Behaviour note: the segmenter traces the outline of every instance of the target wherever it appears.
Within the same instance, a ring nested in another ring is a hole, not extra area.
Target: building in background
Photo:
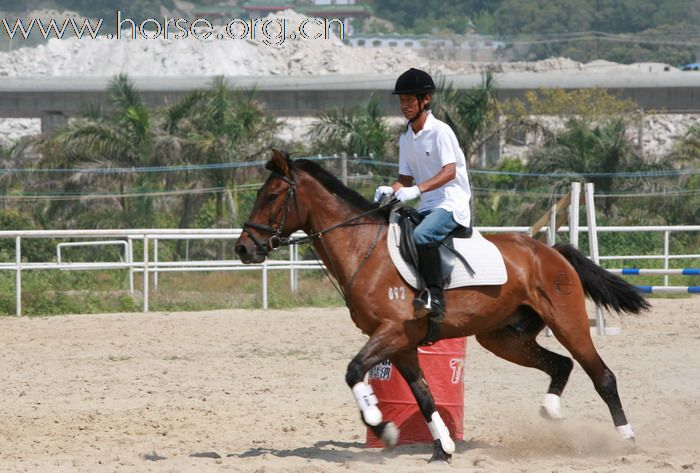
[[[430,52],[431,58],[462,59],[470,61],[491,61],[495,59],[497,52],[505,47],[505,43],[486,36],[473,33],[465,35],[437,36],[431,35],[368,34],[354,34],[345,38],[345,42],[351,46],[368,48],[379,47],[409,48],[425,52]]]

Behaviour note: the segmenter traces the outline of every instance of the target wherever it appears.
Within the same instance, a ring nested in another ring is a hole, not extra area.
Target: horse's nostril
[[[246,247],[244,245],[240,244],[235,246],[235,250],[236,252],[239,256],[243,255],[247,253]]]

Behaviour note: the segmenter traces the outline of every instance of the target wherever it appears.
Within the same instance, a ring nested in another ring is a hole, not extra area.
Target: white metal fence
[[[27,271],[48,270],[128,270],[129,292],[134,293],[134,274],[139,273],[143,274],[143,312],[149,311],[149,296],[152,288],[158,288],[158,274],[169,272],[261,270],[261,295],[263,308],[268,308],[268,271],[273,270],[289,270],[291,291],[297,291],[298,270],[321,269],[316,260],[299,260],[298,248],[290,247],[288,259],[281,260],[269,259],[262,264],[245,265],[238,260],[205,260],[161,261],[158,254],[159,244],[164,241],[183,240],[236,240],[240,235],[241,229],[142,229],[138,230],[73,230],[51,231],[0,231],[0,239],[13,239],[15,243],[15,261],[0,262],[0,271],[15,271],[16,301],[16,315],[22,315],[22,274]],[[597,227],[597,233],[634,232],[654,232],[663,234],[663,243],[658,253],[642,255],[600,255],[599,260],[663,260],[663,269],[670,270],[673,259],[696,260],[700,263],[700,253],[672,254],[670,249],[673,235],[682,232],[700,232],[700,225],[688,226],[661,226]],[[69,262],[65,260],[65,249],[69,247],[83,247],[87,246],[118,246],[121,251],[119,261],[105,262]],[[57,243],[55,260],[43,262],[23,262],[22,243],[30,239],[46,239],[69,240]],[[529,227],[480,227],[481,232],[529,232]],[[134,242],[140,242],[142,258],[134,259]],[[562,227],[558,232],[569,232],[568,227]],[[588,227],[580,227],[578,231],[587,232]],[[664,283],[668,286],[668,274]]]
[[[143,274],[143,312],[149,312],[149,299],[151,288],[158,288],[158,274],[169,272],[261,270],[261,291],[263,308],[268,308],[268,270],[289,270],[291,289],[296,292],[298,269],[320,269],[321,265],[314,261],[299,260],[298,247],[290,247],[288,260],[267,259],[263,264],[247,265],[238,260],[205,260],[161,261],[158,254],[159,244],[164,241],[181,240],[236,240],[240,235],[241,229],[147,229],[145,230],[72,230],[50,231],[0,231],[0,239],[13,239],[15,243],[15,261],[0,262],[0,270],[14,271],[16,276],[15,287],[16,316],[22,315],[22,272],[41,270],[128,270],[129,294],[135,294],[134,274],[139,273]],[[66,262],[63,250],[68,247],[116,246],[123,248],[119,261],[105,262]],[[22,243],[30,239],[48,239],[79,240],[59,243],[56,246],[56,257],[54,261],[38,262],[23,261]],[[134,242],[141,242],[142,259],[134,259]]]

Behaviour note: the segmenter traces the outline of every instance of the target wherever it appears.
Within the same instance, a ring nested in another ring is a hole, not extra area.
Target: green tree
[[[483,75],[481,84],[475,88],[466,90],[458,89],[448,82],[441,75],[437,80],[437,90],[431,106],[436,116],[447,123],[453,130],[468,160],[492,137],[499,131],[498,114],[498,103],[496,99],[496,86],[492,72],[487,70]]]
[[[40,139],[37,144],[43,156],[39,165],[44,168],[65,168],[78,170],[64,180],[55,182],[66,192],[84,192],[91,189],[97,192],[114,191],[120,208],[121,223],[107,217],[114,214],[105,209],[103,224],[109,222],[123,225],[146,224],[150,218],[150,206],[144,207],[145,213],[137,216],[131,213],[130,200],[126,193],[138,179],[151,180],[147,177],[140,177],[131,169],[156,164],[153,146],[153,132],[151,126],[151,113],[130,79],[122,74],[111,80],[107,90],[108,113],[104,113],[98,108],[88,108],[84,114],[58,130],[53,137]],[[94,168],[116,171],[95,173]],[[54,210],[58,207],[67,208],[62,203],[53,203]],[[103,200],[102,205],[108,204],[109,200]]]
[[[5,209],[8,203],[6,197],[13,186],[18,181],[9,170],[17,167],[17,153],[13,151],[13,147],[2,143],[0,143],[0,194],[4,197],[0,202],[0,209]]]
[[[664,159],[669,165],[668,167],[678,170],[683,169],[688,171],[678,175],[673,175],[664,180],[664,189],[676,195],[672,198],[659,199],[657,211],[664,216],[667,224],[682,225],[693,225],[700,221],[700,175],[698,171],[700,167],[700,127],[696,125],[690,127],[684,136],[676,144],[668,155]]]
[[[316,120],[309,130],[308,134],[312,142],[312,153],[343,153],[367,157],[372,156],[383,158],[388,154],[388,146],[392,138],[390,127],[381,110],[378,101],[372,94],[366,102],[351,109],[334,108],[316,115]]]
[[[542,59],[553,56],[563,56],[583,62],[599,59],[628,63],[633,62],[655,61],[676,64],[688,63],[694,56],[694,50],[688,43],[688,36],[697,33],[697,7],[692,0],[674,0],[667,2],[658,2],[654,0],[599,0],[592,2],[581,0],[539,0],[531,2],[520,0],[504,0],[492,15],[494,32],[503,36],[517,44],[511,48],[511,54],[518,58],[533,59]]]
[[[545,33],[549,34],[556,33],[589,31],[594,21],[595,9],[595,3],[584,0],[536,0],[532,1],[514,0],[504,0],[494,14],[497,33],[510,36],[515,35],[538,34]]]
[[[610,194],[613,190],[618,191],[632,188],[641,189],[640,182],[617,179],[615,174],[623,172],[644,170],[654,168],[643,160],[626,136],[626,126],[624,120],[620,118],[601,123],[593,123],[583,118],[570,118],[567,123],[564,131],[556,134],[547,141],[544,146],[530,156],[527,168],[529,172],[547,174],[553,177],[560,173],[591,174],[598,174],[594,176],[588,176],[585,180],[594,183],[597,194]],[[603,201],[603,212],[610,216],[614,201],[614,197],[606,197]],[[560,180],[559,184],[563,191],[573,178],[567,177]]]
[[[487,4],[493,5],[499,3],[498,1],[492,2],[475,1],[459,2],[447,2],[436,0],[373,0],[374,10],[379,17],[390,21],[396,25],[400,31],[407,33],[431,33],[433,29],[447,29],[456,33],[464,33],[470,22],[470,17],[482,9]]]
[[[216,77],[207,90],[190,94],[164,111],[161,128],[168,137],[167,143],[170,149],[171,163],[209,165],[209,169],[196,174],[190,173],[180,176],[180,182],[190,190],[205,188],[213,189],[215,193],[215,225],[220,228],[240,223],[224,219],[224,206],[227,193],[236,180],[237,169],[229,164],[258,159],[273,142],[278,126],[276,119],[265,111],[257,100],[255,91],[244,91],[234,90],[223,77]],[[179,226],[188,226],[203,200],[186,195]],[[218,253],[222,255],[223,248]]]

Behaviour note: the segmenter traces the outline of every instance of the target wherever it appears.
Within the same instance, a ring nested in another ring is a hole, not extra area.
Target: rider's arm
[[[418,187],[422,194],[439,188],[455,179],[456,175],[456,163],[450,163],[443,166],[437,174],[431,178],[423,182]]]
[[[413,176],[399,174],[399,176],[397,180],[391,186],[395,192],[402,187],[409,187],[413,185]]]

